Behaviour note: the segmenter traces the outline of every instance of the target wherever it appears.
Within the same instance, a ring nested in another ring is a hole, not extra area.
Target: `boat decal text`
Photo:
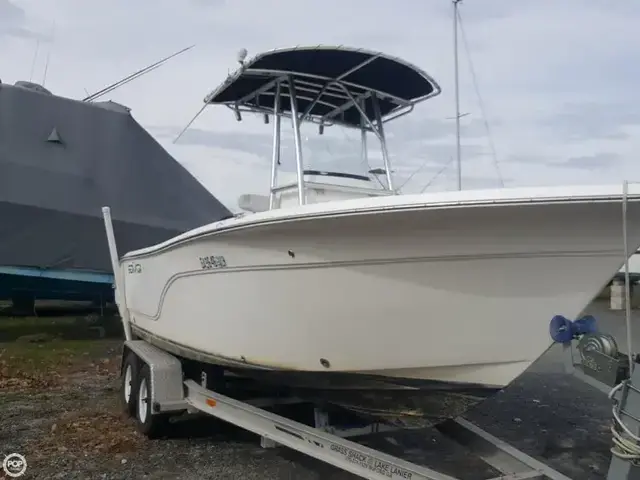
[[[224,256],[217,256],[209,256],[199,257],[200,264],[202,269],[212,269],[223,268],[227,266],[226,260]]]
[[[127,266],[127,272],[130,274],[137,273],[141,273],[142,271],[142,269],[141,264],[137,263],[129,263]]]

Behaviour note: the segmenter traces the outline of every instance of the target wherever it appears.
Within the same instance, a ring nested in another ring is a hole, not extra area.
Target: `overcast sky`
[[[412,114],[389,126],[389,148],[399,184],[421,165],[425,165],[404,187],[405,191],[456,189],[453,77],[452,12],[450,0],[305,0],[112,0],[106,3],[89,0],[0,0],[0,80],[8,83],[30,79],[42,83],[47,56],[50,55],[45,87],[60,95],[80,98],[192,43],[197,47],[105,97],[130,107],[135,118],[224,203],[235,209],[237,196],[242,193],[263,193],[268,189],[271,127],[254,118],[238,123],[224,107],[208,107],[177,145],[170,142],[202,105],[202,99],[235,68],[238,49],[246,48],[251,56],[265,50],[299,44],[342,44],[379,50],[406,59],[430,73],[441,85],[443,94],[424,103]],[[460,38],[461,94],[462,126],[463,188],[512,186],[607,182],[640,181],[640,2],[601,0],[466,0],[459,6],[470,56]],[[342,162],[347,170],[358,170],[358,133],[338,129],[322,137],[309,128],[303,132],[306,163],[330,165]],[[471,58],[486,117],[482,113],[469,65]],[[485,117],[492,135],[487,135]],[[372,140],[370,150],[379,148]]]

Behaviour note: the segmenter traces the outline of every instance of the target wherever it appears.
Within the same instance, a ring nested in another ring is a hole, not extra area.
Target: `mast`
[[[459,83],[458,50],[458,5],[461,0],[452,0],[453,8],[453,25],[454,47],[454,80],[455,102],[456,139],[457,180],[458,190],[462,190],[461,154],[460,120]]]

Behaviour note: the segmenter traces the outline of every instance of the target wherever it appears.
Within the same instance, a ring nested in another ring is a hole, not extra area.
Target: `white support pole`
[[[376,125],[379,137],[384,164],[386,172],[387,184],[388,189],[395,194],[397,193],[394,188],[390,161],[387,148],[386,140],[382,118],[379,103],[376,95],[372,93],[372,102],[375,115]]]
[[[274,101],[274,120],[273,143],[272,162],[271,181],[271,185],[269,201],[269,208],[270,210],[274,208],[275,198],[275,190],[277,186],[277,171],[280,158],[281,146],[280,148],[281,132],[280,99],[281,85],[279,81],[276,86],[276,91]]]
[[[361,156],[363,164],[368,165],[368,158],[367,137],[367,133],[365,128],[361,128]]]
[[[132,339],[129,314],[126,302],[124,283],[122,276],[122,270],[119,264],[119,260],[112,221],[109,207],[105,206],[102,210],[111,261],[112,269],[114,274],[115,290],[114,294],[119,313],[121,317],[126,340],[128,341]]]
[[[291,108],[292,124],[294,132],[294,138],[296,153],[296,159],[298,183],[298,196],[300,205],[304,205],[306,202],[305,194],[304,175],[300,129],[300,121],[298,109],[296,91],[293,76],[290,76],[288,82],[290,98]]]
[[[361,116],[361,157],[363,165],[368,165],[368,153],[367,138],[366,123],[365,119]],[[365,100],[363,99],[361,104],[361,108],[365,111]]]

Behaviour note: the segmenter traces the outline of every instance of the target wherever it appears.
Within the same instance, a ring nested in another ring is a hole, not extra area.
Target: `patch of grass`
[[[113,349],[119,342],[111,340],[56,340],[51,342],[41,343],[17,342],[9,342],[0,344],[0,359],[10,365],[40,367],[48,365],[53,366],[62,363],[69,363],[80,362],[84,359],[105,355],[109,349]]]
[[[0,344],[0,391],[41,391],[59,387],[69,380],[74,372],[87,373],[96,376],[116,374],[119,368],[118,357],[119,347],[122,342],[115,340],[70,340],[68,341],[53,341],[46,343],[29,343],[15,342]]]
[[[0,391],[0,407],[6,406],[14,402],[19,401],[23,398],[23,396],[16,392],[6,392],[2,391],[1,393]]]
[[[29,328],[47,326],[60,326],[73,325],[76,321],[76,316],[61,316],[59,317],[0,317],[0,329],[5,330],[15,328],[23,329],[24,328]]]
[[[0,317],[0,343],[15,340],[21,337],[40,334],[45,334],[67,340],[95,339],[101,336],[122,338],[122,324],[119,317],[113,316],[98,317],[97,315],[66,315],[64,316],[20,317]]]

